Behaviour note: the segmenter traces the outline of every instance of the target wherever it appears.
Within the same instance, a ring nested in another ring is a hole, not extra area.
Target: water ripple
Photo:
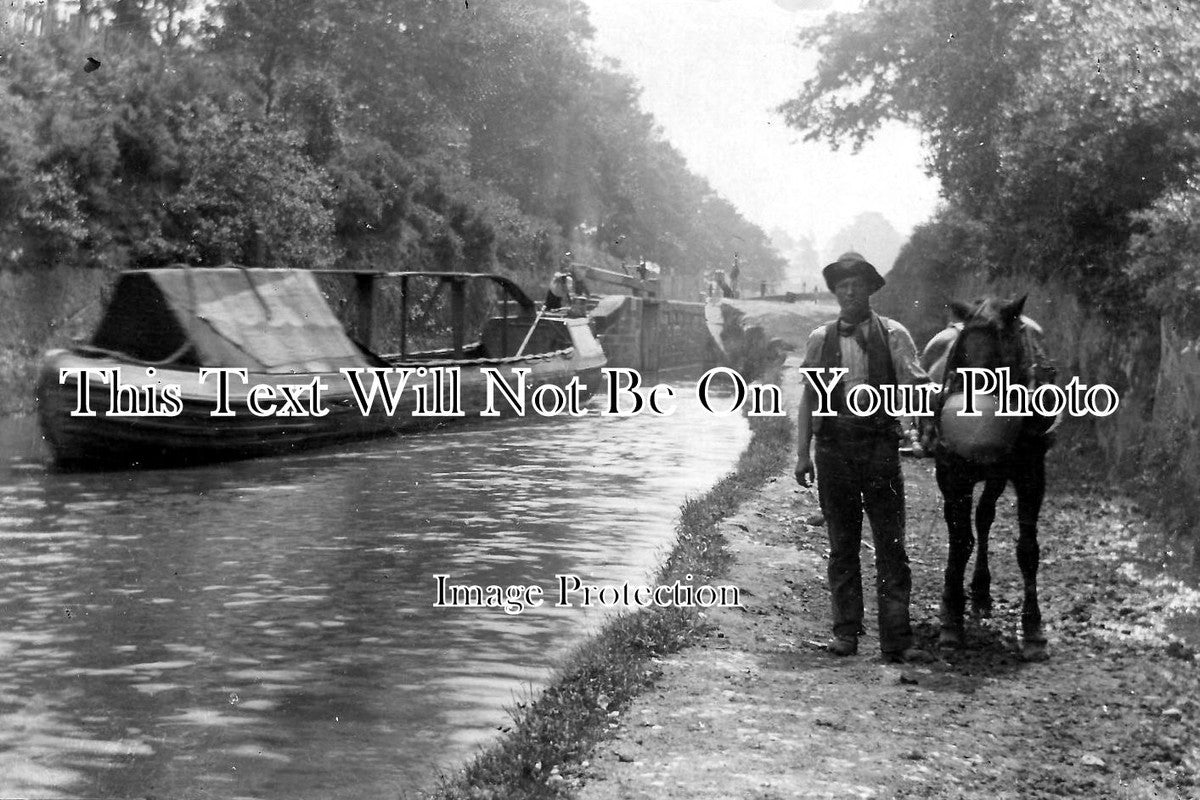
[[[508,721],[505,709],[554,672],[555,660],[610,613],[595,609],[536,607],[513,616],[500,608],[435,608],[437,573],[461,584],[539,586],[550,596],[558,574],[574,574],[598,584],[645,581],[672,536],[679,504],[727,471],[749,437],[742,419],[707,416],[682,402],[675,417],[558,419],[463,428],[278,459],[136,473],[68,475],[32,468],[28,454],[0,462],[0,597],[7,625],[0,633],[0,796],[110,797],[191,794],[201,785],[209,795],[296,798],[342,798],[394,794],[394,786],[420,784],[469,754]]]

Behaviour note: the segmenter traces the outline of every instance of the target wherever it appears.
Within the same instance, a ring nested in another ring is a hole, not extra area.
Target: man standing
[[[833,635],[827,650],[838,656],[856,655],[864,617],[860,554],[864,510],[870,522],[875,548],[880,646],[885,659],[892,662],[928,660],[928,655],[913,647],[909,613],[911,575],[905,547],[905,497],[899,458],[900,424],[881,410],[867,417],[850,413],[846,402],[847,392],[863,383],[875,386],[926,382],[911,335],[901,324],[872,312],[869,297],[886,283],[875,268],[856,252],[847,252],[822,272],[841,309],[838,319],[817,328],[810,334],[803,366],[824,369],[844,368],[848,370],[832,391],[832,416],[813,416],[818,394],[807,379],[800,403],[796,480],[804,487],[812,484],[814,467],[809,445],[816,434],[815,465],[819,498],[830,541],[828,575],[832,597]]]
[[[574,298],[574,283],[570,272],[561,271],[554,274],[544,302],[544,310],[548,311],[559,310],[565,308],[570,308]]]

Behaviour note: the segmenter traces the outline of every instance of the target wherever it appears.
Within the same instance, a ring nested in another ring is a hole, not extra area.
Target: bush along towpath
[[[1011,489],[1002,500],[992,539],[994,614],[989,620],[968,621],[966,650],[936,652],[937,612],[947,540],[931,460],[906,460],[909,552],[914,574],[913,617],[919,645],[938,653],[933,664],[899,666],[882,663],[874,630],[873,554],[863,549],[869,627],[856,657],[835,658],[821,649],[828,636],[829,602],[825,577],[827,546],[814,490],[797,488],[788,468],[718,525],[734,558],[726,579],[742,588],[744,609],[715,609],[707,615],[711,626],[700,643],[657,661],[662,673],[655,685],[622,710],[611,737],[594,747],[582,768],[580,798],[799,798],[824,797],[1151,798],[1200,797],[1200,669],[1191,646],[1169,634],[1171,616],[1196,607],[1196,594],[1175,581],[1143,575],[1136,565],[1138,536],[1148,526],[1135,504],[1092,490],[1051,486],[1041,520],[1041,604],[1051,640],[1048,661],[1024,663],[1019,657],[1020,576],[1014,550],[1016,528]]]

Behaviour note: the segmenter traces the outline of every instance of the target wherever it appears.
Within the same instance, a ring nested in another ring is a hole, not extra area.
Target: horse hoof
[[[950,649],[957,649],[963,647],[964,635],[963,628],[947,627],[942,627],[939,634],[938,644],[939,648]]]
[[[1044,639],[1040,641],[1034,641],[1026,640],[1023,644],[1021,654],[1022,660],[1029,662],[1035,662],[1044,661],[1049,658],[1048,648],[1048,644]]]

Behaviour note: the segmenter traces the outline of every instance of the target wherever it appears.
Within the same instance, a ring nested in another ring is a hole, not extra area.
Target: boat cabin
[[[562,352],[574,346],[568,328],[538,314],[534,304],[515,283],[503,276],[481,273],[377,272],[220,267],[210,268],[174,267],[123,272],[119,277],[106,311],[92,339],[83,349],[95,355],[110,355],[132,363],[184,367],[236,365],[258,373],[334,372],[346,366],[487,362]]]

